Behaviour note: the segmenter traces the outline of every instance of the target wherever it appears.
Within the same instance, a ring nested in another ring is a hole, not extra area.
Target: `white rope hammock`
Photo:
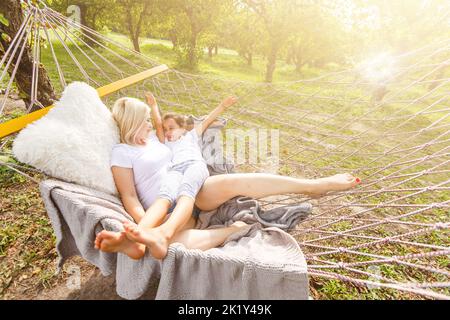
[[[394,290],[408,297],[450,298],[449,239],[450,219],[450,78],[446,78],[441,71],[450,69],[450,39],[444,39],[395,57],[398,66],[392,75],[376,83],[362,76],[359,68],[331,73],[311,79],[275,84],[256,83],[189,74],[174,70],[162,73],[107,98],[106,104],[123,95],[142,96],[143,90],[152,90],[163,109],[200,115],[206,112],[226,95],[233,94],[239,96],[239,106],[227,113],[230,128],[279,128],[280,163],[274,172],[291,176],[318,177],[341,172],[349,172],[362,177],[363,185],[350,191],[330,193],[316,201],[297,195],[287,195],[259,199],[267,206],[310,201],[314,204],[314,214],[289,233],[296,238],[307,258],[309,271],[313,279],[337,279],[360,288],[383,288],[377,290]],[[101,86],[160,64],[95,31],[70,20],[39,1],[39,5],[28,5],[22,26],[0,62],[0,80],[4,94],[0,101],[0,115],[9,120],[5,107],[14,87],[15,74],[24,52],[24,43],[30,44],[35,62],[32,77],[31,105],[40,105],[37,98],[39,63],[43,62],[59,92],[71,81],[81,80],[96,86]],[[3,165],[39,183],[35,169],[14,161],[2,161]],[[0,156],[9,157],[13,135],[0,139]],[[238,166],[239,171],[271,171],[266,164],[245,164]],[[384,89],[382,99],[374,99],[374,91]]]

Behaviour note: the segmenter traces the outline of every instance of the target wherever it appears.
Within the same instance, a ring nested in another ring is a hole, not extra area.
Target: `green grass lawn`
[[[300,75],[294,71],[295,67],[278,60],[272,87],[262,85],[266,64],[262,57],[255,57],[253,66],[249,66],[232,50],[222,48],[211,60],[206,53],[200,60],[197,75],[208,75],[212,78],[193,78],[187,74],[180,75],[168,74],[169,81],[163,76],[156,77],[154,82],[148,81],[145,88],[139,86],[124,90],[119,95],[142,95],[144,90],[151,90],[164,101],[160,103],[163,110],[203,115],[228,94],[236,94],[241,98],[238,107],[228,112],[229,128],[280,128],[280,154],[283,160],[277,173],[298,176],[306,174],[295,165],[303,165],[308,176],[318,176],[344,170],[352,172],[357,171],[362,177],[371,175],[375,171],[363,168],[380,166],[401,159],[402,154],[391,153],[380,158],[363,152],[381,153],[400,144],[404,148],[413,147],[431,140],[439,134],[444,133],[445,128],[425,131],[413,139],[411,135],[381,137],[381,133],[406,132],[425,128],[441,118],[443,113],[415,114],[435,102],[440,95],[446,94],[448,87],[443,87],[430,96],[410,104],[402,102],[426,95],[428,89],[423,84],[408,88],[408,80],[401,80],[389,86],[390,94],[404,90],[393,102],[377,106],[370,103],[371,91],[367,86],[357,86],[315,82],[283,83],[307,79],[335,71],[336,66],[323,70],[305,68]],[[51,272],[56,257],[53,233],[35,186],[10,169],[0,166],[1,209],[0,260],[0,297],[14,298],[14,289],[24,281],[38,292],[44,287],[55,285],[56,279]],[[398,291],[382,289],[370,290],[344,282],[316,277],[311,277],[312,296],[317,299],[406,299],[416,297]],[[166,64],[171,68],[177,68],[177,57],[168,40],[142,39],[142,52],[159,64]],[[119,79],[118,74],[107,63],[97,60],[100,70],[72,44],[68,46],[91,77],[101,85],[108,84],[108,78]],[[385,264],[379,269],[383,276],[397,280],[446,281],[439,276],[401,266]],[[405,244],[394,244],[374,248],[369,252],[391,256],[414,252],[414,248]],[[449,192],[437,191],[432,194],[422,194],[406,201],[410,204],[424,204],[449,200]],[[62,90],[48,44],[43,50],[42,60],[57,90]],[[60,61],[67,82],[84,79],[76,64],[66,56]],[[448,213],[444,208],[428,214],[418,215],[407,221],[421,222],[448,222]],[[408,168],[393,166],[374,177],[379,178],[401,169],[401,174],[410,174],[439,163],[437,159]],[[443,232],[427,234],[414,239],[421,242],[449,246],[449,236]],[[127,74],[138,72],[105,48],[97,50]],[[412,188],[442,182],[442,176],[428,175],[421,180],[414,179],[403,186]],[[406,213],[403,209],[380,208],[372,211],[372,215],[379,218]],[[365,232],[372,235],[395,236],[398,231],[382,225]],[[327,231],[342,232],[357,226],[356,222],[341,221],[330,226]],[[356,257],[346,254],[331,254],[328,259],[335,262],[364,261],[364,257]],[[394,200],[399,194],[381,194],[365,200],[366,205]],[[432,145],[411,155],[409,159],[428,155],[443,149],[443,145]],[[357,244],[355,239],[342,237],[322,244],[333,246],[347,246]],[[448,258],[441,257],[429,262],[433,266],[445,269],[449,262]],[[22,115],[24,110],[14,109],[1,117],[0,122]],[[130,46],[129,38],[110,32],[110,37],[126,46]],[[331,219],[351,213],[345,208],[326,216]],[[449,100],[443,100],[428,111],[445,109]],[[61,45],[53,43],[57,56],[64,56],[65,50]],[[15,160],[0,154],[0,161],[15,163]],[[365,145],[361,153],[352,154],[352,151]],[[385,185],[379,182],[372,187],[379,190]],[[144,68],[146,62],[136,59],[140,67]],[[341,81],[354,81],[347,74]],[[298,241],[308,240],[313,235],[306,235]],[[257,169],[243,166],[241,170],[248,171]],[[402,116],[397,120],[384,120],[395,116]],[[242,85],[228,80],[245,81]],[[448,117],[440,124],[450,124]],[[12,147],[10,141],[6,146],[6,151]],[[339,81],[335,76],[326,80]],[[356,199],[345,197],[342,202]],[[315,252],[305,247],[305,253]],[[125,58],[136,58],[124,53]],[[106,101],[113,101],[116,95]],[[346,141],[352,135],[355,139]]]

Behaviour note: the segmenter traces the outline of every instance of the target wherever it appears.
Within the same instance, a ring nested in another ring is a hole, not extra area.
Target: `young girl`
[[[229,97],[224,100],[199,124],[189,131],[186,128],[186,122],[184,117],[173,113],[166,114],[162,120],[161,119],[155,99],[151,93],[146,93],[147,103],[151,106],[155,124],[156,134],[161,143],[164,143],[172,152],[172,158],[166,174],[162,180],[158,196],[155,202],[149,209],[151,213],[159,216],[173,210],[178,206],[184,208],[185,211],[191,213],[194,208],[194,204],[197,194],[205,181],[209,176],[207,165],[201,153],[200,138],[204,131],[215,121],[217,117],[229,107],[236,103],[237,99],[234,97]],[[151,233],[141,233],[138,226],[131,223],[125,223],[125,230],[129,239],[147,245],[151,254],[157,259],[166,255],[167,246],[155,240]],[[160,205],[165,202],[167,205]],[[245,225],[243,222],[238,225]]]
[[[165,140],[163,142],[172,150],[172,160],[168,172],[163,180],[159,194],[159,198],[167,199],[172,206],[182,195],[188,197],[194,201],[197,194],[209,174],[206,163],[202,155],[200,145],[200,138],[203,133],[219,115],[236,102],[235,97],[230,97],[226,99],[199,124],[189,131],[186,130],[186,122],[183,116],[178,115],[171,113],[165,115],[162,122]]]

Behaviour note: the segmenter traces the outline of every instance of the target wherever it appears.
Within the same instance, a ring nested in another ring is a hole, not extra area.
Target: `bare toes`
[[[128,221],[123,221],[122,224],[124,227],[125,228],[127,228],[132,224]]]
[[[130,231],[134,236],[138,236],[140,233],[138,228],[136,227],[134,227],[130,229]]]

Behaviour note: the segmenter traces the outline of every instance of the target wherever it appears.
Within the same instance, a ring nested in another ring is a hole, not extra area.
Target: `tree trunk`
[[[191,33],[189,43],[188,41],[187,64],[188,68],[193,69],[193,70],[197,69],[198,64],[197,49],[197,39],[199,32],[200,34],[200,29],[197,25],[197,18],[194,14],[193,8],[190,6],[184,8],[186,14],[190,22],[190,29]]]
[[[300,53],[297,52],[296,56],[295,57],[295,65],[296,67],[295,72],[300,73],[301,73],[301,70],[304,64],[303,59]]]
[[[208,47],[208,56],[211,60],[213,56],[213,51],[214,47],[210,46],[212,47]]]
[[[30,95],[32,86],[32,81],[31,77],[33,68],[33,59],[31,49],[27,44],[21,59],[14,79],[21,96],[24,96],[24,100],[27,106],[29,106],[31,99]],[[0,0],[0,11],[9,22],[9,26],[0,25],[1,32],[5,33],[13,39],[17,33],[23,20],[23,12],[19,1],[15,0]],[[50,80],[44,67],[40,64],[39,68],[39,72],[37,94],[37,100],[44,106],[50,106],[57,98]],[[2,57],[10,45],[10,42],[0,37],[0,43],[3,49]],[[14,69],[17,59],[14,59],[8,71],[10,77]],[[40,109],[38,105],[33,105],[30,111],[34,111]]]
[[[169,35],[170,41],[172,42],[173,48],[171,49],[175,50],[176,50],[176,49],[178,45],[178,40],[176,32],[173,28],[172,30],[170,30]]]
[[[139,36],[134,35],[136,34],[131,34],[131,38],[133,46],[135,51],[140,52],[141,52],[140,49],[139,40]]]
[[[80,9],[80,24],[87,27],[95,30],[95,25],[90,25],[88,21],[87,16],[88,6],[85,4],[80,2],[76,4]],[[92,38],[92,35],[87,31],[83,29],[81,29],[83,37],[83,41],[90,45],[95,45],[94,41],[90,39],[90,35]]]
[[[197,34],[193,32],[192,31],[190,42],[189,40],[188,55],[188,66],[192,69],[196,69],[198,63],[197,58],[196,50],[197,44]]]
[[[292,47],[291,46],[288,50],[286,58],[286,63],[288,64],[292,64],[292,63],[294,59],[294,55],[295,49]]]
[[[132,8],[130,3],[125,9],[126,9],[126,19],[128,30],[129,35],[134,49],[135,51],[140,52],[139,38],[140,30],[140,25],[142,16],[142,12],[139,21],[137,21],[135,26],[133,23]],[[126,5],[126,3],[123,4]],[[145,11],[145,6],[144,9]]]
[[[271,47],[270,52],[267,58],[268,59],[267,64],[266,71],[265,82],[271,83],[273,80],[273,74],[275,70],[276,66],[276,60],[278,51],[278,47],[274,42]]]
[[[215,45],[214,50],[214,54],[217,55],[218,55],[218,45]]]
[[[248,66],[252,66],[252,60],[253,56],[251,52],[248,52],[245,56],[247,63]]]

